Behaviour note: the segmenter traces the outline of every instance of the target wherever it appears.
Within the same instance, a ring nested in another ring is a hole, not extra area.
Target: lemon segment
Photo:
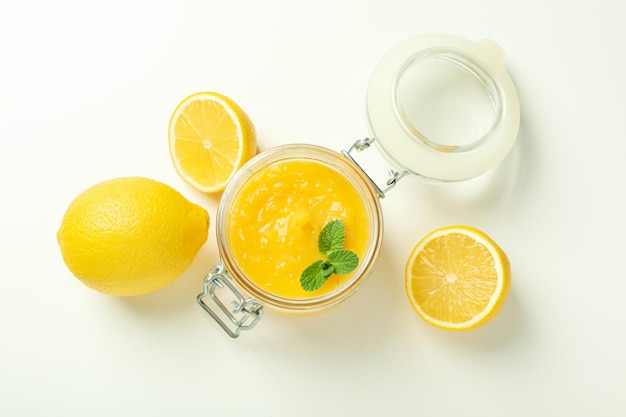
[[[502,249],[484,233],[477,229],[466,226],[452,226],[435,230],[423,238],[412,251],[406,264],[405,275],[406,292],[412,306],[419,316],[432,325],[449,330],[470,330],[485,324],[495,316],[501,308],[508,294],[511,279],[510,264],[508,258]]]
[[[172,282],[188,268],[208,237],[209,215],[205,209],[189,201],[174,189],[157,181],[140,177],[127,177],[104,181],[85,190],[72,201],[67,209],[57,234],[57,238],[64,261],[71,272],[87,286],[102,293],[119,296],[131,296],[145,294],[156,290]]]
[[[229,180],[241,166],[256,154],[256,131],[247,114],[231,99],[221,94],[213,92],[199,92],[191,95],[183,100],[174,111],[169,124],[169,147],[171,159],[178,174],[190,185],[200,191],[207,193],[223,192]]]

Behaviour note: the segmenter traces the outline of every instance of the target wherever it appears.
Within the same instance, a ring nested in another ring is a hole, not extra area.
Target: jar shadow
[[[414,176],[406,176],[392,193],[401,192],[407,197],[407,204],[415,207],[419,207],[443,217],[458,216],[458,215],[479,217],[491,215],[495,209],[501,205],[514,204],[519,203],[525,194],[526,179],[531,162],[532,154],[532,133],[527,121],[522,120],[516,141],[506,157],[494,168],[481,176],[464,181],[454,182],[438,182],[425,180]]]
[[[332,351],[335,358],[357,357],[361,355],[370,355],[372,351],[387,350],[389,344],[403,328],[400,323],[405,312],[399,306],[404,296],[402,273],[397,267],[394,271],[390,267],[393,262],[386,256],[383,249],[380,253],[373,270],[364,285],[348,299],[333,309],[317,315],[298,317],[267,314],[259,325],[267,328],[259,332],[263,341],[262,345],[271,346],[271,349],[278,349],[287,354],[292,351],[299,351],[326,352]]]

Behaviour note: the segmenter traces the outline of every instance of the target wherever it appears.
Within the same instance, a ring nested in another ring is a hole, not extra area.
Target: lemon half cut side
[[[175,168],[180,177],[197,190],[207,193],[216,193],[224,190],[228,182],[241,166],[255,155],[257,150],[256,131],[249,117],[232,99],[215,92],[200,92],[188,96],[177,106],[170,119],[168,136],[170,155]]]
[[[405,275],[405,288],[410,303],[419,316],[431,325],[448,330],[469,330],[482,326],[493,318],[502,307],[510,289],[511,278],[510,263],[504,251],[488,236],[480,230],[467,226],[451,226],[438,229],[425,236],[413,249],[406,264]]]

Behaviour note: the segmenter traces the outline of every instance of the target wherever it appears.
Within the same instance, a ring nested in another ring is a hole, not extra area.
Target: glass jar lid
[[[384,156],[402,170],[425,177],[445,181],[465,180],[480,175],[497,165],[507,154],[515,141],[519,127],[520,111],[516,89],[504,65],[504,55],[502,49],[492,41],[484,40],[475,42],[449,35],[425,35],[409,39],[397,45],[387,52],[375,68],[367,88],[367,111],[370,130]]]

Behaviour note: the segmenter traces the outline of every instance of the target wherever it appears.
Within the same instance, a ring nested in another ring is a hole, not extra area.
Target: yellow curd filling
[[[332,220],[340,219],[344,221],[346,231],[344,249],[354,251],[358,256],[360,265],[366,252],[370,230],[365,204],[354,186],[341,173],[318,162],[305,160],[292,160],[275,163],[254,173],[242,187],[235,199],[228,223],[228,233],[234,258],[248,279],[265,291],[276,296],[292,299],[306,299],[320,296],[333,291],[349,280],[353,273],[342,275],[332,274],[324,285],[316,291],[305,291],[300,284],[300,277],[304,269],[315,261],[323,258],[318,249],[318,237],[325,224]]]

